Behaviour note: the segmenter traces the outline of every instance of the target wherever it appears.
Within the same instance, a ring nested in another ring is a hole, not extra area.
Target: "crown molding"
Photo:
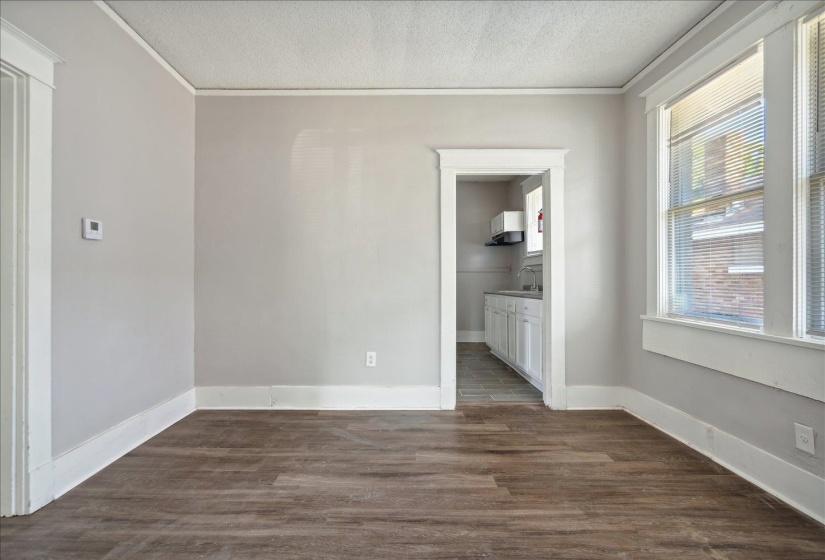
[[[133,39],[155,60],[181,84],[188,91],[192,94],[196,94],[196,89],[178,72],[152,47],[126,22],[102,0],[93,0],[94,4],[107,15]]]
[[[603,87],[591,88],[417,88],[377,89],[199,89],[195,91],[197,96],[245,96],[249,97],[264,96],[417,96],[440,95],[614,95],[623,93],[621,88]]]

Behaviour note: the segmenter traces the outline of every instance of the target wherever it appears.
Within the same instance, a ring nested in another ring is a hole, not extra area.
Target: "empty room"
[[[800,0],[448,1],[0,0],[0,556],[5,560],[484,558],[527,559],[822,560],[825,548],[825,2]]]

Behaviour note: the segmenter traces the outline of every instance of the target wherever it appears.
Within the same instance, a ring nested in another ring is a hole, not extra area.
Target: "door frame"
[[[12,131],[13,145],[11,155],[2,164],[12,166],[11,178],[2,188],[2,205],[4,220],[2,232],[3,306],[0,314],[2,346],[2,372],[0,380],[4,394],[0,438],[3,455],[9,460],[4,466],[0,512],[3,516],[27,514],[35,511],[53,499],[52,449],[51,306],[52,218],[52,101],[54,85],[54,65],[63,61],[54,53],[5,20],[0,20],[0,73],[12,83],[6,92],[12,96]]]
[[[544,249],[542,261],[544,294],[543,303],[544,341],[543,348],[545,357],[543,369],[544,401],[549,408],[567,409],[565,361],[565,297],[564,216],[564,159],[568,149],[438,149],[440,172],[440,391],[441,409],[453,410],[456,405],[456,179],[458,175],[533,175],[542,174],[544,219]]]

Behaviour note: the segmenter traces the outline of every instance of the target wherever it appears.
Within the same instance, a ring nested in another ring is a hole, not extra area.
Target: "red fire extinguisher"
[[[543,208],[539,211],[538,218],[538,233],[542,233],[543,231]]]

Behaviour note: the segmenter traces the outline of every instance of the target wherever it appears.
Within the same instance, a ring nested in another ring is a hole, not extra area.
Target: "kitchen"
[[[458,178],[456,207],[457,219],[457,403],[542,402],[543,331],[542,304],[543,219],[541,176],[483,176],[475,175]]]

